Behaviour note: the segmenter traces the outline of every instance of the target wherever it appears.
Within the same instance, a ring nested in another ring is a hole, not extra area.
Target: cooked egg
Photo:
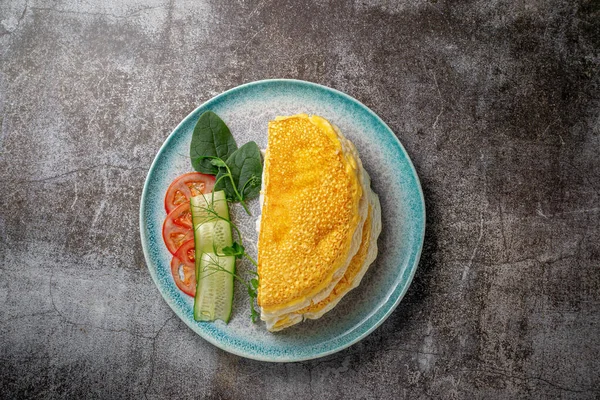
[[[262,213],[256,226],[259,230],[258,257],[258,272],[260,279],[258,302],[261,308],[261,317],[267,324],[268,330],[279,330],[300,322],[305,318],[317,318],[334,306],[345,293],[356,286],[375,257],[377,250],[375,243],[381,227],[378,200],[371,190],[369,178],[363,168],[355,146],[324,118],[301,114],[289,117],[279,117],[269,123],[268,147],[266,151],[261,198]]]

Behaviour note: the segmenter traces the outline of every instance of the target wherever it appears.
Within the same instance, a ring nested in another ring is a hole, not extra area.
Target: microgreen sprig
[[[231,183],[231,187],[233,188],[234,195],[236,200],[239,201],[248,215],[252,215],[251,214],[245,202],[243,197],[238,190],[232,174],[230,168],[223,159],[215,156],[202,156],[197,158],[197,160],[210,159],[210,163],[220,169],[225,169],[226,172],[223,172],[217,179],[215,183],[215,187],[222,179],[229,179]]]

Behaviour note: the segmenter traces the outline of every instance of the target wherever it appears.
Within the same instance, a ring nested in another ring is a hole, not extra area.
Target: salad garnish
[[[238,148],[236,142],[227,126],[219,116],[211,111],[206,111],[200,117],[193,131],[190,149],[190,155],[192,166],[198,172],[216,176],[215,190],[224,190],[228,201],[240,203],[249,216],[251,214],[247,206],[246,201],[257,197],[260,192],[262,172],[262,165],[260,151],[255,142],[251,141]]]
[[[241,231],[230,219],[228,203],[240,203],[248,215],[252,215],[245,201],[258,197],[260,193],[263,169],[260,151],[255,142],[248,142],[239,148],[229,129],[222,119],[210,110],[201,115],[195,126],[190,146],[190,156],[192,167],[198,172],[183,174],[172,183],[165,198],[165,208],[168,214],[163,230],[163,236],[169,250],[173,255],[171,270],[176,284],[185,293],[194,297],[194,318],[198,321],[212,321],[220,319],[227,323],[231,314],[234,280],[245,286],[249,297],[252,323],[260,316],[254,305],[258,294],[259,276],[255,270],[247,270],[249,276],[246,280],[236,272],[235,264],[237,259],[247,259],[257,268],[257,262],[246,252]],[[234,230],[236,240],[232,240]]]

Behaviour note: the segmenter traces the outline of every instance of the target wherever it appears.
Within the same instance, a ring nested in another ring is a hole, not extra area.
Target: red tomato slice
[[[193,239],[192,220],[189,201],[178,206],[169,213],[164,221],[162,233],[163,235],[163,239],[169,251],[174,255],[182,244],[191,239]]]
[[[184,242],[177,251],[171,262],[171,269],[174,280],[179,289],[190,296],[194,297],[196,290],[195,263],[195,254],[194,239]]]
[[[167,213],[169,213],[179,205],[188,202],[191,197],[202,193],[206,194],[211,192],[215,183],[215,177],[197,172],[192,172],[181,175],[172,182],[167,191],[165,198],[165,208]]]
[[[192,222],[192,217],[190,209],[190,202],[188,201],[181,204],[171,211],[167,216],[165,220],[171,220],[174,224],[191,229],[193,225]]]

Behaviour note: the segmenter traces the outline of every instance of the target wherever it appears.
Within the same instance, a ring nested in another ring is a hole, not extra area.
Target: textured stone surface
[[[600,55],[600,7],[597,1],[326,1],[300,3],[293,1],[102,1],[6,0],[0,3],[0,386],[2,397],[82,398],[199,397],[224,398],[525,398],[590,399],[600,397]],[[300,78],[343,90],[368,105],[392,127],[411,155],[423,183],[428,213],[424,253],[412,287],[395,313],[367,339],[331,357],[294,364],[269,364],[238,358],[209,345],[176,319],[152,283],[144,263],[138,231],[138,204],[146,171],[165,137],[188,112],[213,95],[244,82],[273,77]]]

